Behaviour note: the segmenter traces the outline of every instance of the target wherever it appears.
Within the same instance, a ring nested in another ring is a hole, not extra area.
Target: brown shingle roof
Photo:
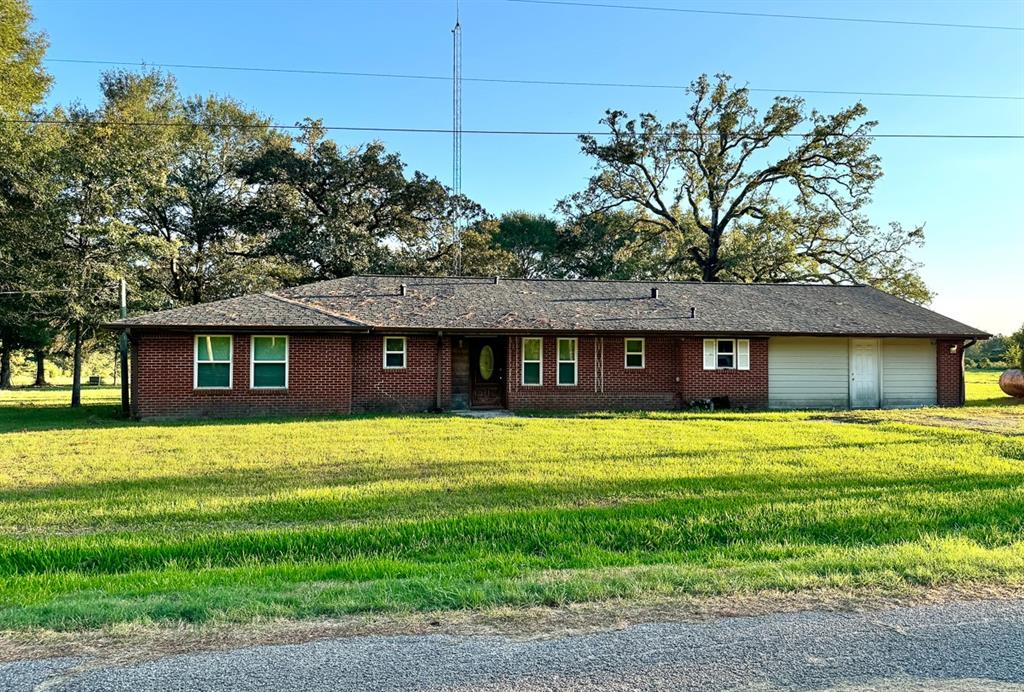
[[[556,330],[627,332],[631,331],[696,333],[986,337],[986,333],[870,287],[793,284],[747,284],[678,282],[538,280],[448,277],[355,276],[261,294],[135,317],[118,324],[160,327],[282,327],[357,330],[375,329],[533,331]],[[659,298],[651,298],[651,287],[659,288]],[[406,295],[400,295],[400,284],[406,284]]]
[[[361,328],[365,330],[366,326],[333,314],[325,308],[270,293],[263,293],[244,296],[146,314],[113,323],[117,326],[212,327],[293,328],[340,328],[344,329]]]

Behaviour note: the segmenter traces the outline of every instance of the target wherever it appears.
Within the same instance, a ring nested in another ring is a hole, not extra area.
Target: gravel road
[[[175,656],[123,667],[77,659],[53,659],[0,665],[0,689],[9,690],[364,690],[433,689],[459,690],[724,689],[1024,689],[1024,600],[997,600],[903,607],[864,613],[805,612],[688,623],[650,623],[594,634],[528,639],[486,636],[369,636]]]

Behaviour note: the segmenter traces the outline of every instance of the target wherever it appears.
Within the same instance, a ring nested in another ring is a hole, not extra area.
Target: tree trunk
[[[74,335],[73,368],[72,387],[71,407],[76,408],[81,406],[81,380],[83,336],[81,322],[75,324]]]
[[[712,230],[708,235],[708,249],[707,254],[702,265],[702,280],[705,282],[716,282],[720,280],[719,275],[721,268],[719,258],[720,258],[721,242],[723,231],[717,230]]]
[[[36,387],[43,387],[47,385],[45,373],[45,352],[39,348],[33,351],[33,357],[36,364],[36,371],[34,385]]]
[[[12,379],[11,366],[11,349],[8,345],[6,339],[0,346],[0,389],[10,389],[12,386],[11,377]]]

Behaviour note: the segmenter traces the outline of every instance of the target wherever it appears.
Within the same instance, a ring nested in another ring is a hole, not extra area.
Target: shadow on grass
[[[491,470],[496,464],[494,458],[447,458],[432,462],[381,465],[377,457],[361,458],[351,457],[343,460],[296,466],[271,466],[236,470],[213,474],[197,470],[196,474],[163,475],[145,479],[72,482],[65,480],[49,485],[36,485],[15,490],[0,490],[0,502],[23,504],[39,499],[72,499],[78,502],[102,498],[117,490],[133,496],[165,491],[191,496],[208,488],[210,497],[220,496],[234,487],[246,492],[258,489],[279,491],[293,489],[331,487],[355,491],[363,485],[437,479],[447,480],[464,488],[460,481],[478,469]],[[846,450],[867,450],[899,447],[909,458],[915,455],[913,446],[934,444],[926,433],[909,437],[866,441],[844,442],[831,441],[820,444],[760,444],[755,451],[766,454],[819,452],[823,454],[840,454]],[[642,451],[643,464],[684,460],[717,462],[724,458],[734,458],[752,451],[749,446],[716,446],[688,449],[675,449],[658,452]],[[588,463],[599,463],[611,468],[638,460],[637,455],[595,452],[593,456],[579,459]],[[738,483],[748,486],[752,479],[771,477],[764,475],[737,475],[720,477],[736,478]],[[830,473],[828,479],[865,479],[863,472],[846,476]],[[696,487],[706,484],[700,475],[681,477],[692,480]],[[633,487],[643,479],[624,479],[622,488]],[[561,467],[565,460],[558,458],[547,462]],[[544,487],[527,480],[521,487]],[[398,491],[388,490],[389,496],[402,494]]]
[[[1007,545],[1020,540],[1024,515],[1024,496],[1014,490],[1023,481],[1020,474],[1001,478],[931,476],[875,486],[851,479],[792,482],[784,477],[759,475],[682,479],[667,485],[690,495],[641,499],[630,497],[611,505],[558,506],[556,499],[610,498],[625,489],[637,493],[636,484],[596,483],[579,488],[574,484],[531,484],[528,489],[544,499],[546,507],[508,507],[504,492],[487,491],[488,502],[474,511],[448,516],[436,510],[452,500],[439,490],[398,496],[401,503],[435,510],[429,517],[403,521],[384,515],[379,522],[293,526],[271,524],[230,531],[212,524],[195,531],[144,532],[30,537],[0,539],[0,576],[61,572],[116,573],[173,567],[183,569],[262,564],[384,558],[434,564],[463,561],[470,557],[500,560],[503,555],[523,555],[549,559],[552,567],[585,567],[588,554],[621,555],[632,563],[663,560],[666,553],[743,545],[874,546],[936,538],[962,537],[988,546]],[[953,497],[965,492],[956,502],[935,503],[935,496]],[[663,483],[647,483],[646,490],[666,490]],[[519,497],[524,487],[512,486]]]
[[[73,483],[0,492],[0,502],[10,508],[7,521],[46,532],[37,517],[76,515],[69,528],[71,533],[126,532],[137,528],[170,535],[180,530],[231,531],[239,528],[276,530],[287,524],[311,524],[327,527],[336,522],[383,521],[415,521],[472,514],[492,515],[513,511],[553,511],[559,508],[589,509],[627,507],[647,503],[674,502],[679,519],[711,521],[706,507],[716,507],[714,514],[727,514],[755,507],[767,518],[783,504],[810,505],[823,501],[863,506],[860,511],[874,512],[870,505],[878,502],[906,512],[915,506],[920,518],[908,518],[905,525],[947,529],[954,526],[1020,531],[1024,515],[1024,471],[996,475],[955,472],[917,476],[899,475],[901,470],[867,472],[833,469],[819,475],[810,469],[797,475],[760,470],[755,464],[745,473],[704,475],[694,474],[602,480],[581,476],[573,481],[488,479],[474,476],[476,469],[493,466],[493,459],[446,460],[441,469],[412,464],[383,468],[373,460],[354,459],[338,464],[266,469],[241,469],[213,474],[165,476],[139,479]],[[843,450],[889,447],[914,458],[914,447],[926,441],[922,438],[862,443],[818,445],[773,445],[766,452],[842,454]],[[720,455],[731,458],[743,449],[723,448],[649,454],[650,461],[687,459]],[[980,495],[1010,493],[1017,499],[998,499],[1013,505],[1013,513],[1000,513],[994,505],[973,506]],[[636,460],[631,455],[603,455],[598,459],[610,468]],[[928,504],[939,495],[944,497],[939,507]],[[37,535],[33,532],[15,531],[19,536]],[[365,488],[380,483],[380,492]],[[422,480],[428,487],[409,485]]]
[[[380,413],[300,415],[286,413],[237,417],[214,417],[139,421],[122,419],[119,402],[87,403],[75,410],[63,402],[43,403],[30,401],[26,403],[0,400],[0,433],[79,429],[90,429],[156,426],[162,427],[235,426],[254,424],[285,424],[299,422],[334,421],[338,422],[396,418],[451,418],[451,413]],[[519,412],[519,419],[610,420],[638,420],[677,423],[691,421],[757,422],[782,422],[815,413],[812,420],[828,420],[833,412],[826,410],[789,411],[737,410],[711,412],[681,411],[599,411],[577,412],[533,410]],[[965,406],[981,409],[1024,405],[1024,401],[1007,397],[969,400]],[[36,394],[54,392],[70,392],[70,386],[56,386],[44,388],[18,388],[7,392]],[[517,418],[495,419],[505,425],[517,425]],[[865,418],[864,424],[891,422],[881,418],[877,420]],[[113,398],[117,390],[111,390]],[[848,412],[837,412],[841,416]]]
[[[0,434],[16,432],[37,432],[55,430],[115,428],[234,426],[257,424],[287,424],[301,422],[338,422],[401,418],[410,419],[432,419],[453,418],[464,421],[475,420],[446,412],[329,414],[311,415],[277,414],[262,416],[228,417],[210,417],[186,419],[160,419],[139,421],[121,418],[119,406],[89,404],[77,409],[52,406],[0,406]],[[502,425],[519,425],[530,418],[566,420],[639,420],[670,423],[693,421],[756,422],[786,422],[784,415],[768,412],[736,412],[727,414],[651,411],[611,412],[547,412],[523,412],[515,417],[496,418],[485,422]]]
[[[982,399],[975,399],[969,400],[964,404],[964,408],[979,408],[1024,406],[1024,399],[1015,398],[1013,397],[1006,396],[1002,397],[994,397]]]
[[[211,417],[187,419],[148,420],[142,421],[126,419],[120,415],[120,405],[86,404],[78,408],[52,406],[0,405],[0,434],[16,432],[38,432],[52,430],[118,428],[232,426],[256,424],[285,424],[312,421],[333,421],[342,422],[392,418],[398,416],[409,418],[439,418],[446,414],[420,413],[387,414],[383,413],[347,414],[298,415],[281,414],[277,415],[234,417]]]

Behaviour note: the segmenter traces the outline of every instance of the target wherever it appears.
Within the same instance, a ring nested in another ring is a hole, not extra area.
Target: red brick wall
[[[229,390],[194,390],[193,385],[193,334],[145,332],[132,335],[132,409],[137,417],[185,417],[366,412],[371,411],[426,411],[435,409],[438,367],[440,363],[442,409],[450,408],[452,400],[452,360],[450,337],[408,336],[407,368],[396,371],[383,368],[383,335],[291,335],[289,346],[289,386],[287,390],[253,390],[249,388],[249,334],[234,334],[233,388]],[[624,341],[622,336],[578,337],[578,378],[576,386],[557,386],[556,335],[544,335],[543,386],[535,387],[521,385],[521,337],[508,337],[508,407],[517,410],[674,409],[694,399],[728,397],[734,405],[766,407],[768,398],[768,339],[750,339],[750,370],[703,370],[703,337],[647,336],[645,369],[628,371],[624,366]],[[961,404],[963,341],[937,341],[937,402],[944,407]],[[603,386],[595,386],[595,344],[603,341]],[[958,346],[956,354],[948,352],[953,344]]]
[[[407,365],[405,369],[384,369],[383,364],[384,334],[352,336],[353,369],[352,388],[352,410],[358,412],[383,411],[427,411],[436,408],[436,385],[438,357],[438,338],[434,336],[409,336],[407,343]],[[451,400],[451,362],[450,339],[446,337],[441,340],[442,408],[449,408]]]
[[[521,410],[536,409],[591,410],[610,409],[672,409],[677,407],[679,367],[676,355],[677,339],[665,336],[646,337],[646,360],[644,369],[628,370],[624,367],[624,341],[622,337],[578,337],[578,382],[576,386],[561,386],[557,384],[557,340],[559,336],[569,337],[573,334],[552,335],[544,334],[543,339],[543,384],[539,386],[522,385],[521,337],[509,337],[508,358],[508,408]],[[603,389],[595,386],[595,344],[602,341],[604,350]]]
[[[289,336],[289,363],[288,388],[284,390],[252,390],[249,385],[250,347],[248,334],[235,334],[233,345],[233,381],[231,390],[194,390],[194,335],[187,333],[136,333],[133,338],[133,413],[138,417],[210,417],[255,415],[348,413],[351,409],[351,337],[344,335],[318,335],[294,334]]]
[[[768,340],[764,338],[750,338],[750,370],[703,370],[703,337],[687,337],[681,340],[680,357],[683,374],[680,392],[683,403],[696,399],[728,397],[731,404],[761,408],[768,407]]]
[[[960,340],[937,340],[937,347],[937,402],[939,406],[960,406],[963,402],[963,360],[964,342]],[[951,346],[956,346],[956,353],[950,353]]]

